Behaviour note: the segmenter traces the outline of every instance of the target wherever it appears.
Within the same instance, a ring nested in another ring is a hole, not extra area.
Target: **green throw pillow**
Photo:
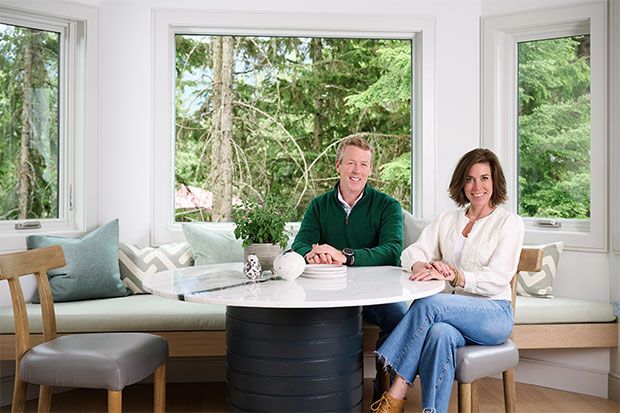
[[[67,266],[48,271],[53,298],[55,302],[84,300],[91,299],[124,296],[128,294],[120,277],[118,258],[118,220],[114,220],[79,238],[68,238],[55,236],[37,235],[31,235],[27,237],[27,248],[32,249],[58,245],[62,246]],[[33,302],[40,302],[37,294]]]
[[[242,241],[235,238],[234,233],[227,231],[217,231],[200,224],[183,224],[182,227],[185,236],[190,245],[194,259],[196,265],[214,264],[244,261],[243,254]]]
[[[533,247],[543,249],[543,258],[541,271],[537,272],[520,272],[517,278],[516,290],[518,295],[532,297],[549,298],[553,298],[553,282],[556,275],[560,257],[563,250],[563,242],[556,242],[548,244],[533,246]]]

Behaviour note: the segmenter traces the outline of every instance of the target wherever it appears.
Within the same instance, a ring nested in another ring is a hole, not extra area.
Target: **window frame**
[[[609,1],[609,23],[610,31],[609,36],[610,42],[609,46],[610,56],[610,81],[609,90],[613,91],[609,95],[610,108],[609,127],[609,132],[611,145],[610,158],[610,164],[612,168],[610,184],[611,202],[611,212],[612,232],[611,236],[612,242],[612,249],[615,255],[620,255],[620,4],[616,1]]]
[[[591,181],[590,206],[590,220],[552,219],[562,223],[561,228],[542,228],[537,223],[548,218],[523,217],[526,227],[525,240],[526,244],[540,244],[562,240],[568,250],[605,252],[607,248],[607,89],[607,34],[606,3],[600,2],[582,5],[548,9],[505,15],[481,17],[481,89],[482,145],[495,151],[502,163],[508,186],[508,196],[507,209],[518,213],[518,145],[517,114],[518,108],[517,43],[532,40],[541,40],[589,33],[591,42],[590,75],[591,124],[590,129],[590,177]]]
[[[152,245],[185,240],[179,223],[175,222],[174,215],[174,97],[174,34],[186,34],[288,36],[309,36],[371,38],[375,37],[412,39],[414,55],[414,79],[412,95],[412,102],[422,102],[414,107],[412,118],[412,149],[414,156],[412,188],[413,205],[418,217],[433,217],[435,213],[435,197],[422,198],[421,194],[435,192],[435,173],[431,162],[424,163],[422,159],[435,159],[434,70],[434,21],[433,17],[397,16],[338,15],[248,12],[155,9],[153,13],[153,50],[154,90],[153,108],[154,118],[154,138],[152,191],[153,197],[150,241]],[[235,224],[230,223],[203,223],[216,230],[232,230]]]
[[[52,1],[32,3],[7,0],[0,7],[2,23],[58,32],[60,33],[59,94],[59,142],[58,163],[59,185],[58,189],[59,205],[59,218],[15,220],[0,221],[0,251],[24,249],[26,236],[33,234],[48,234],[68,236],[76,236],[96,226],[97,179],[96,174],[97,113],[98,53],[98,11],[94,8]],[[38,221],[42,225],[38,229],[16,230],[16,223]]]

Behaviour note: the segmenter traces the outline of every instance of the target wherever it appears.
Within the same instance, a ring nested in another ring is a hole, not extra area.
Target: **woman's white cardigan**
[[[511,300],[510,280],[516,272],[524,237],[524,223],[518,215],[511,213],[498,206],[491,214],[476,221],[466,239],[461,254],[461,260],[459,268],[465,276],[465,285],[463,289],[458,288],[456,292],[462,292],[479,295],[498,300]],[[454,252],[456,241],[469,221],[463,208],[446,212],[436,219],[424,229],[419,239],[403,251],[401,257],[401,266],[409,272],[413,264],[419,261],[442,261],[450,265],[455,265],[455,256]]]

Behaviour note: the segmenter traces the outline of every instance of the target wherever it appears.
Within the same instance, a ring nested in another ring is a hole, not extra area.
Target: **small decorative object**
[[[273,271],[274,275],[281,277],[287,280],[294,280],[302,274],[306,266],[304,258],[299,254],[291,250],[289,250],[279,255],[273,260]]]
[[[263,270],[271,270],[274,258],[281,253],[288,240],[288,232],[286,228],[286,217],[283,211],[289,210],[273,195],[269,195],[261,202],[246,201],[233,209],[233,218],[236,225],[234,232],[236,239],[243,239],[244,255],[255,254],[259,259]]]
[[[244,275],[249,279],[253,281],[258,279],[262,273],[261,265],[257,256],[253,254],[248,254],[244,267]]]

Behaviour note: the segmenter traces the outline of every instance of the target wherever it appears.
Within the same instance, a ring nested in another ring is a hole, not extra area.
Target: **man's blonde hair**
[[[352,136],[342,140],[339,144],[336,151],[337,161],[341,161],[343,157],[343,153],[345,148],[349,146],[353,146],[357,147],[361,149],[370,151],[371,155],[371,162],[374,154],[374,149],[372,145],[369,144],[366,140],[359,136]]]

